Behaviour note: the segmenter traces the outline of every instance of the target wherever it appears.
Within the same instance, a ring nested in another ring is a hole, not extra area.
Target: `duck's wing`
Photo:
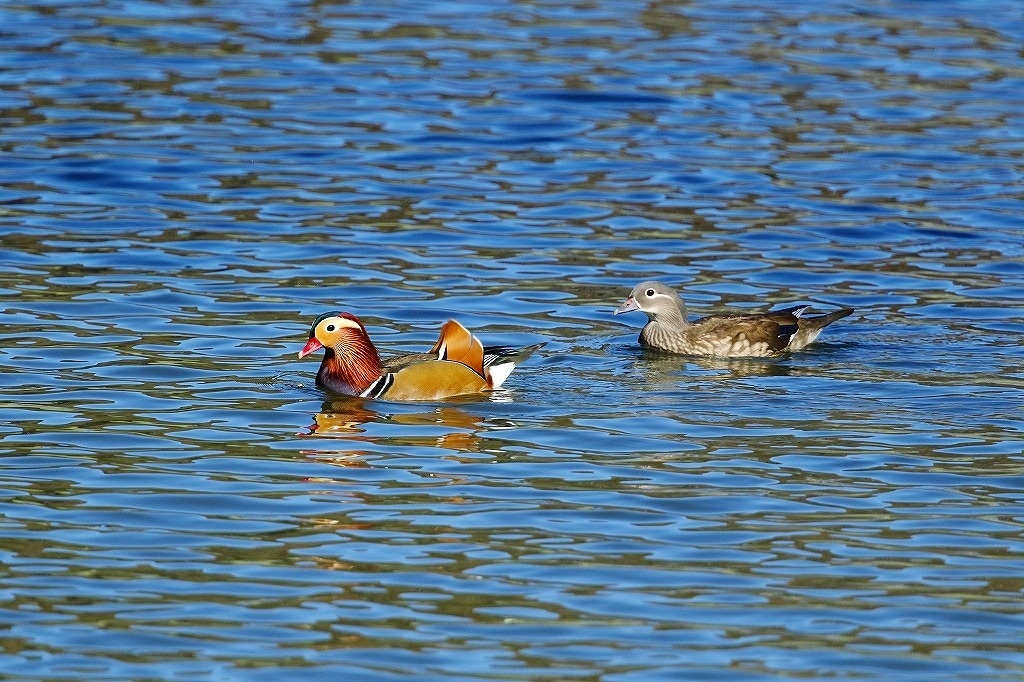
[[[444,360],[430,359],[423,362],[408,365],[393,373],[386,374],[380,381],[373,394],[364,394],[365,397],[380,398],[388,400],[409,401],[438,400],[458,396],[479,393],[490,388],[486,379],[462,363]]]
[[[365,397],[393,400],[432,400],[475,393],[499,387],[511,373],[516,364],[524,360],[545,343],[518,348],[508,346],[492,347],[485,350],[479,340],[457,321],[450,320],[442,327],[438,340],[429,352],[403,354],[385,359],[382,363],[384,370],[383,376],[361,394]]]
[[[711,354],[728,357],[753,356],[766,356],[786,350],[799,328],[800,315],[807,310],[810,306],[795,306],[790,308],[771,312],[740,315],[712,316],[693,321],[690,332],[695,342],[715,349]]]

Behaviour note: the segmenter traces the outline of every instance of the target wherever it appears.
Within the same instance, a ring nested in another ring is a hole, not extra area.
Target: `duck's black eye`
[[[655,295],[655,290],[651,288],[650,288],[645,291],[645,295],[648,297],[651,297]]]
[[[325,327],[326,332],[332,332],[336,329],[334,324],[330,324]]]

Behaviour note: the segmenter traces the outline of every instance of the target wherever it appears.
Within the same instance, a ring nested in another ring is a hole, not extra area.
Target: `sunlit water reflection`
[[[1016,680],[1024,676],[1024,460],[1022,456],[1024,247],[1020,217],[1024,19],[1016,2],[770,3],[641,4],[303,3],[24,3],[0,7],[0,295],[4,300],[0,384],[0,615],[4,644],[0,676],[55,679],[538,679],[625,680],[831,678]],[[312,317],[331,308],[355,311],[387,352],[424,349],[453,315],[491,344],[548,343],[487,399],[411,405],[335,399],[312,387],[317,362],[296,360]],[[857,307],[805,352],[779,359],[722,362],[663,356],[635,345],[642,319],[610,315],[635,283],[653,276],[681,287],[694,314],[804,302]]]

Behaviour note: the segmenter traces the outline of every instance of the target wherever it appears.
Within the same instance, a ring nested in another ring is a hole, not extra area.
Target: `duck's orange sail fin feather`
[[[455,320],[449,320],[441,329],[440,335],[431,352],[436,354],[439,359],[462,363],[482,376],[484,375],[484,350],[480,341],[463,326]]]

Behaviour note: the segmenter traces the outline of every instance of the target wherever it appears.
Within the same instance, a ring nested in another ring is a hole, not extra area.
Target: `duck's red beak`
[[[301,359],[307,355],[323,348],[323,344],[314,337],[309,339],[303,348],[298,352],[298,358]]]

